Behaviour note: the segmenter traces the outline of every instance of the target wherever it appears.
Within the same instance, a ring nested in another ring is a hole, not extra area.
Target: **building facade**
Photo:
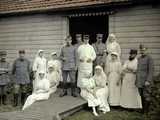
[[[155,62],[155,70],[157,75],[160,70],[160,5],[156,5],[149,2],[147,4],[139,3],[134,3],[133,0],[55,0],[37,0],[37,2],[34,0],[1,0],[0,3],[0,50],[6,50],[8,53],[8,59],[11,63],[16,58],[18,54],[18,50],[25,49],[27,54],[26,55],[32,62],[37,52],[40,49],[44,49],[46,52],[46,57],[48,58],[50,53],[54,51],[59,52],[64,42],[65,37],[69,34],[73,34],[73,35],[77,32],[84,34],[85,33],[91,34],[92,38],[91,43],[95,42],[94,37],[95,33],[101,32],[105,34],[105,41],[109,33],[115,33],[120,44],[122,49],[122,61],[128,58],[129,49],[133,48],[137,49],[141,43],[146,45],[149,49],[149,51]],[[83,18],[87,18],[84,20],[89,20],[86,25],[78,24],[73,24],[81,31],[77,31],[71,27],[72,22],[75,18],[82,20]],[[89,22],[94,19],[95,18],[94,22]],[[94,33],[93,35],[90,33]],[[81,28],[78,27],[81,26]]]

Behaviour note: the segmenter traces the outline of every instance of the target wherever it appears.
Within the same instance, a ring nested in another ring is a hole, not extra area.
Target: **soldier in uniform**
[[[62,62],[62,68],[63,84],[62,82],[63,91],[60,95],[60,97],[62,97],[66,95],[67,95],[67,88],[68,90],[67,80],[68,76],[69,76],[71,83],[71,94],[73,97],[77,97],[77,96],[75,92],[76,84],[76,69],[77,71],[76,64],[76,48],[71,44],[72,40],[71,36],[68,36],[65,41],[66,41],[66,45],[61,49],[60,58]]]
[[[106,49],[106,47],[104,43],[102,43],[103,38],[103,34],[97,34],[96,37],[96,41],[97,39],[96,43],[93,44],[94,49],[96,53],[96,57],[97,55],[95,62],[94,61],[94,66],[99,65],[103,68],[104,68],[105,60],[104,53]]]
[[[6,104],[7,92],[7,86],[10,81],[9,77],[10,75],[9,76],[10,69],[9,64],[6,60],[6,58],[7,52],[5,51],[0,51],[0,104],[4,104],[5,105]]]
[[[27,96],[27,92],[29,91],[27,91],[30,84],[30,74],[31,70],[30,66],[30,62],[29,60],[25,58],[25,52],[24,50],[20,50],[19,53],[19,58],[18,58],[14,61],[12,70],[12,74],[14,77],[14,106],[17,106],[18,104],[18,99],[21,95],[21,104],[23,105]]]
[[[151,96],[150,97],[151,93],[151,88],[153,84],[153,73],[154,69],[153,60],[147,53],[147,49],[144,45],[140,45],[140,53],[141,55],[138,59],[137,75],[136,86],[138,87],[140,95],[141,95],[142,99],[142,103],[143,111],[141,112],[145,113],[148,113],[150,104]]]
[[[77,50],[79,46],[83,43],[82,40],[82,34],[76,34],[75,36],[76,42],[75,47],[76,45]]]
[[[78,59],[78,55],[77,51],[79,47],[79,46],[83,44],[82,38],[82,34],[77,34],[75,35],[76,41],[76,45],[75,43],[76,51],[76,64],[78,65],[79,60]],[[76,75],[76,83],[77,85],[78,74],[78,70],[77,68]],[[77,87],[77,93],[80,93],[80,88]]]

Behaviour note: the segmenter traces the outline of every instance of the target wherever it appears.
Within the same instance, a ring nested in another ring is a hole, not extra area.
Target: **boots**
[[[6,95],[2,95],[2,104],[5,105],[6,105],[6,99],[7,101],[6,97],[7,99]]]
[[[143,113],[148,114],[150,105],[150,102],[149,101],[145,101],[144,104]]]
[[[67,89],[63,89],[63,92],[58,96],[62,97],[67,95]]]
[[[76,88],[74,84],[72,82],[71,87],[71,94],[73,97],[77,97],[76,90]]]
[[[62,85],[62,89],[64,90],[60,93],[59,97],[62,97],[67,95],[67,87],[68,89],[67,83],[63,82]]]
[[[2,104],[2,95],[0,95],[0,107]]]
[[[26,93],[21,93],[21,105],[23,106],[25,102],[26,97]]]
[[[18,94],[14,94],[14,102],[13,106],[16,107],[18,104],[18,97],[19,95]]]

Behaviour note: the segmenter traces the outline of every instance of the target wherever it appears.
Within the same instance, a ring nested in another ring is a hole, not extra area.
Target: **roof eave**
[[[131,0],[127,0],[129,1],[119,2],[111,2],[103,4],[102,3],[100,4],[86,5],[80,6],[64,7],[56,7],[56,8],[53,6],[42,8],[34,8],[30,9],[26,10],[28,9],[20,10],[4,11],[0,11],[0,15],[6,15],[21,14],[36,13],[41,13],[50,11],[53,12],[60,12],[72,10],[79,9],[90,8],[106,6],[106,7],[110,6],[114,6],[127,5],[132,4]]]

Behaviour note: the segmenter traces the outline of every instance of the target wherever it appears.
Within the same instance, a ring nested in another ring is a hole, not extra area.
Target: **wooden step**
[[[0,113],[0,120],[53,120],[59,117],[58,119],[60,119],[68,116],[75,113],[76,112],[82,109],[83,109],[84,106],[87,105],[87,102],[85,101],[80,97],[75,97],[77,98],[68,95],[61,98],[59,97],[59,93],[58,93],[51,95],[51,96],[48,100],[44,101],[42,101],[36,102],[25,110],[23,111],[8,112]]]

